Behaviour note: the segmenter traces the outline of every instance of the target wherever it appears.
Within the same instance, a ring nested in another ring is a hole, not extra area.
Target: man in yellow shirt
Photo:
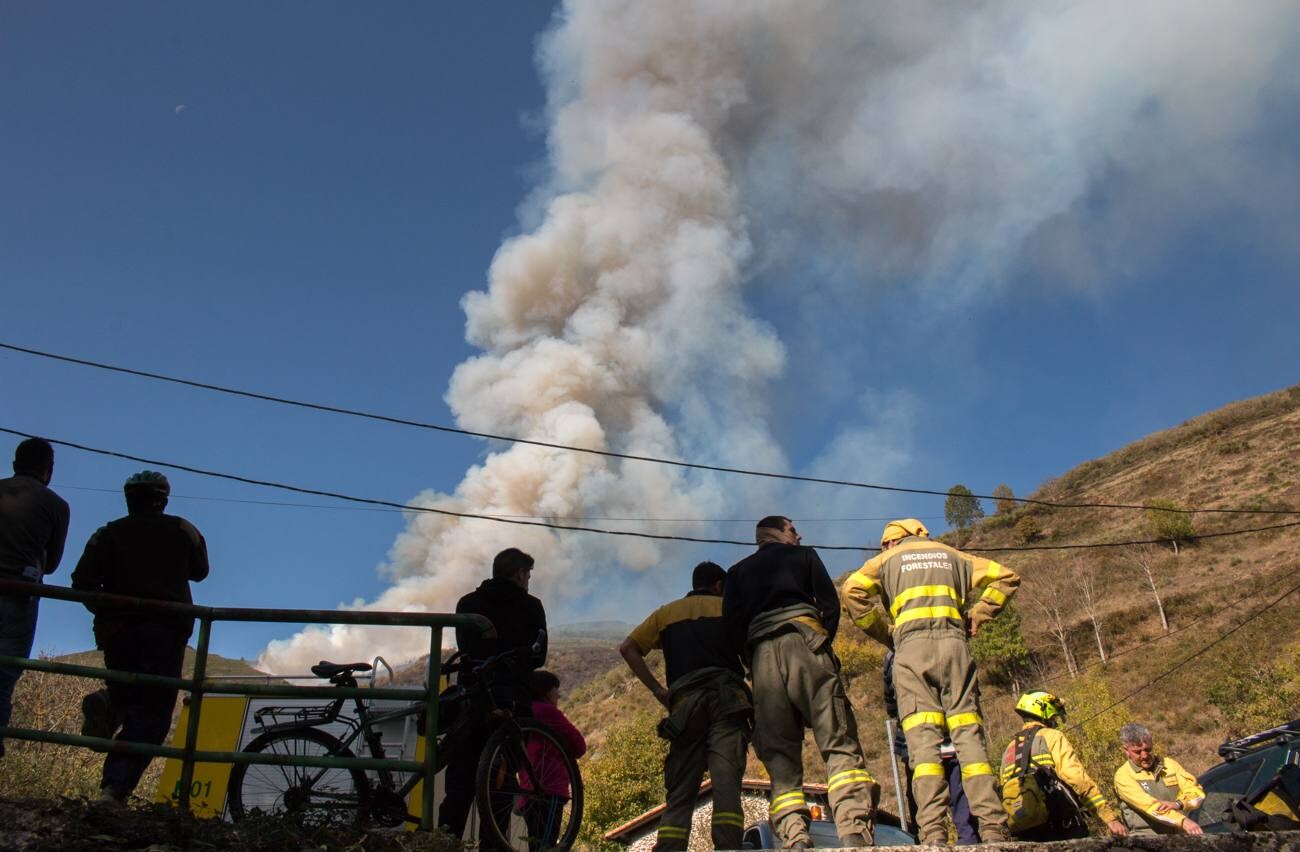
[[[1065,718],[1065,705],[1059,698],[1045,691],[1033,691],[1021,695],[1015,710],[1025,721],[1025,725],[1008,746],[1002,758],[1002,781],[1004,786],[1020,769],[1024,749],[1028,749],[1031,765],[1048,769],[1060,783],[1066,785],[1073,794],[1047,791],[1048,822],[1026,831],[1015,831],[1017,839],[1040,841],[1083,838],[1090,834],[1082,811],[1095,812],[1115,837],[1129,833],[1083,766],[1073,746],[1057,727]]]
[[[1172,758],[1155,754],[1151,732],[1138,723],[1130,723],[1121,728],[1120,737],[1127,760],[1116,770],[1114,782],[1122,816],[1131,834],[1142,835],[1186,833],[1200,836],[1203,832],[1198,824],[1186,816],[1203,802],[1206,794],[1194,777]]]

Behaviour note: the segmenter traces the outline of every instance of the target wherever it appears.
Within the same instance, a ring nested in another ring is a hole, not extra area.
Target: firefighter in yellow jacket
[[[1030,764],[1050,770],[1057,780],[1068,787],[1072,794],[1053,795],[1048,793],[1048,822],[1025,833],[1017,831],[1017,839],[1039,841],[1083,838],[1089,834],[1083,811],[1094,812],[1114,836],[1126,836],[1127,829],[1105,799],[1098,786],[1087,773],[1071,743],[1057,727],[1065,718],[1065,704],[1053,694],[1043,691],[1031,691],[1020,696],[1015,709],[1026,723],[1004,752],[1001,767],[1002,784],[1006,784],[1020,769],[1022,749],[1028,749]]]
[[[1128,723],[1120,730],[1120,738],[1127,760],[1116,771],[1114,778],[1115,791],[1120,801],[1120,811],[1131,833],[1141,835],[1185,833],[1191,835],[1203,835],[1201,827],[1186,815],[1201,805],[1206,794],[1194,777],[1172,758],[1155,754],[1151,732],[1138,723]]]
[[[987,843],[1010,840],[1006,820],[990,764],[980,711],[975,669],[966,640],[1003,607],[1019,586],[1019,575],[997,563],[929,539],[926,527],[912,518],[887,523],[881,537],[882,552],[869,560],[844,583],[843,596],[850,619],[865,633],[895,649],[894,679],[901,722],[912,760],[913,788],[921,843],[946,844],[945,812],[948,792],[939,750],[947,732],[956,750],[971,811],[978,820],[980,837]]]

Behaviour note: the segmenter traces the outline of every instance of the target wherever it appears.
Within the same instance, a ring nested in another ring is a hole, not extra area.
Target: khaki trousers
[[[772,779],[770,820],[785,849],[799,842],[812,845],[808,830],[810,814],[803,792],[802,748],[805,726],[810,726],[827,768],[829,800],[840,836],[859,832],[871,841],[875,808],[880,788],[866,768],[857,734],[856,721],[838,673],[838,665],[826,640],[795,629],[761,639],[753,648],[751,664],[755,709],[754,747]]]
[[[909,632],[895,652],[893,678],[898,700],[900,723],[906,737],[912,768],[919,837],[922,843],[946,843],[947,836],[944,819],[949,796],[939,750],[947,731],[961,764],[962,780],[972,814],[977,818],[983,842],[996,842],[1008,839],[1006,820],[989,760],[980,711],[975,667],[963,634],[949,630]]]
[[[713,813],[711,839],[715,849],[740,849],[744,827],[744,816],[741,804],[741,783],[747,754],[750,704],[746,691],[737,679],[720,678],[714,684],[700,687],[674,698],[673,708],[660,727],[661,735],[671,740],[664,766],[666,807],[659,824],[655,852],[687,849],[692,820],[704,771],[708,770],[712,783]]]

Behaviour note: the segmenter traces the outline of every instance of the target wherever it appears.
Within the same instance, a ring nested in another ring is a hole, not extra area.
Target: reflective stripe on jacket
[[[1072,745],[1061,731],[1030,721],[1021,730],[1037,729],[1031,747],[1031,760],[1036,765],[1051,768],[1059,779],[1074,791],[1083,807],[1096,813],[1099,818],[1108,822],[1117,818],[1116,813],[1105,800],[1099,788],[1086,771]],[[1003,784],[1016,772],[1014,740],[1004,753],[1002,761],[1001,778]]]
[[[940,542],[917,536],[908,536],[894,547],[871,558],[844,582],[843,595],[846,610],[855,624],[874,638],[883,641],[892,633],[896,645],[911,633],[927,629],[950,629],[965,635],[967,621],[977,627],[995,616],[1017,590],[1020,580],[1016,573],[994,561],[968,554]]]

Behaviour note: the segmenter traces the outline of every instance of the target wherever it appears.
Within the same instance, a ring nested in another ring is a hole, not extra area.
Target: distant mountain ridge
[[[620,641],[629,634],[635,625],[630,624],[620,621],[588,621],[554,626],[550,628],[550,636],[552,640],[559,639],[614,639]]]

